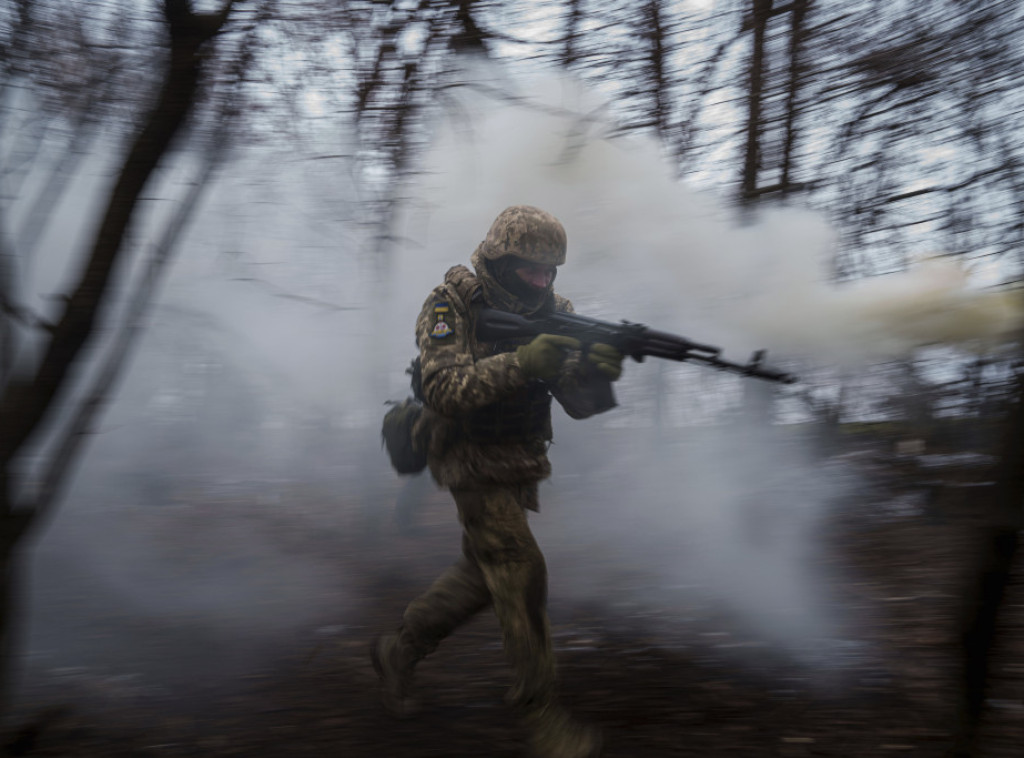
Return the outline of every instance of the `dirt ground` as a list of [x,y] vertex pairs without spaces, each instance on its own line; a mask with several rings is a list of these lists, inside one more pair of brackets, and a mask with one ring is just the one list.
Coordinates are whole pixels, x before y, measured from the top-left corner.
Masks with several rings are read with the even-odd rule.
[[[390,500],[352,513],[340,524],[336,503],[325,502],[298,520],[274,502],[258,503],[231,493],[207,496],[165,508],[64,517],[69,535],[100,531],[114,534],[131,518],[163,536],[149,550],[169,550],[186,584],[214,565],[248,576],[247,592],[266,597],[265,613],[211,628],[192,605],[171,617],[126,612],[116,601],[103,599],[98,581],[72,566],[60,567],[60,541],[39,547],[46,566],[33,651],[24,658],[16,730],[8,736],[8,754],[40,756],[325,756],[409,758],[525,755],[524,733],[502,700],[509,681],[493,616],[484,615],[451,638],[420,668],[417,686],[424,709],[414,718],[396,722],[381,709],[366,648],[373,635],[394,628],[405,604],[454,558],[459,534],[450,503],[442,492],[429,496],[411,529],[399,529],[390,517]],[[838,504],[820,528],[816,570],[840,577],[829,600],[853,624],[856,634],[816,653],[820,665],[738,630],[728,610],[706,602],[686,608],[634,610],[596,599],[574,603],[553,591],[550,611],[564,699],[576,713],[604,729],[607,758],[690,756],[943,756],[950,747],[956,682],[954,621],[974,545],[984,474],[973,468],[944,467],[938,490],[917,470],[886,463],[865,469],[884,485],[871,507]],[[984,756],[1008,758],[1024,753],[1024,584],[1018,574],[1008,599],[984,729]],[[243,523],[258,552],[272,542],[283,565],[259,570],[245,551],[224,552],[222,539]],[[314,575],[287,570],[285,562],[315,567]],[[549,563],[553,587],[557,587],[560,565]],[[60,660],[46,658],[46,648],[61,649]],[[625,574],[620,581],[642,583],[645,577]],[[321,493],[305,493],[303,500],[317,503]]]

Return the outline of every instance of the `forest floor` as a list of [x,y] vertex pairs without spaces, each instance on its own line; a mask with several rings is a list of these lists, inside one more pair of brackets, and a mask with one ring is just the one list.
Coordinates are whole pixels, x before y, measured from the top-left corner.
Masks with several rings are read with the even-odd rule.
[[[42,543],[35,566],[43,580],[19,688],[16,729],[8,734],[8,754],[40,756],[330,756],[390,758],[525,756],[525,734],[502,700],[509,681],[494,617],[486,613],[446,641],[419,669],[417,687],[423,707],[419,715],[399,722],[386,714],[377,700],[377,683],[367,655],[369,639],[396,626],[404,605],[455,557],[459,532],[446,494],[430,494],[415,517],[415,529],[401,529],[389,518],[393,500],[380,504],[376,519],[359,510],[340,524],[336,504],[311,505],[300,519],[277,502],[208,493],[168,507],[65,514],[61,533],[77,537],[106,534],[114,568],[134,565],[120,550],[120,532],[143,524],[160,539],[137,550],[172,558],[180,584],[151,583],[162,613],[128,612],[97,576],[70,562],[62,567],[62,539]],[[874,503],[836,504],[817,529],[813,571],[832,577],[828,603],[847,622],[844,635],[817,639],[804,655],[738,624],[726,605],[683,595],[669,608],[618,602],[651,578],[625,570],[601,593],[579,600],[557,590],[573,556],[548,557],[552,588],[550,610],[563,698],[576,714],[604,729],[607,758],[689,756],[943,756],[951,745],[957,687],[955,623],[977,540],[978,504],[986,490],[981,469],[949,463],[936,473],[896,458],[862,465],[875,480]],[[1024,735],[1024,582],[1017,575],[1006,605],[984,725],[983,756],[1020,756]],[[233,581],[206,591],[208,607],[226,606],[241,591],[257,610],[211,624],[203,608],[185,602],[174,612],[170,592],[202,582],[211,567],[226,570]],[[244,548],[225,546],[241,527],[251,537]],[[257,561],[271,543],[280,563],[269,567]],[[294,502],[318,503],[319,494],[290,494]]]

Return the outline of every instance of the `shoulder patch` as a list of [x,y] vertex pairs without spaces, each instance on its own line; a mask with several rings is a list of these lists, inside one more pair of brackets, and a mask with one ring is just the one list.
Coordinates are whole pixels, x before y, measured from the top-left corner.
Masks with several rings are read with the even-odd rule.
[[448,301],[435,301],[433,309],[436,319],[436,321],[430,334],[431,338],[442,339],[451,336],[454,332],[447,322],[447,315],[450,311],[450,307]]

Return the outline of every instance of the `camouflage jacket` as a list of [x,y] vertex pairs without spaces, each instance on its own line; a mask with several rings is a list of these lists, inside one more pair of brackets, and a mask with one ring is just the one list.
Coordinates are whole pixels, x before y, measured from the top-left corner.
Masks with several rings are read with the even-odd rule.
[[[424,414],[422,433],[428,440],[428,461],[434,477],[442,486],[461,488],[484,484],[521,485],[535,483],[550,476],[551,468],[546,452],[552,435],[549,405],[553,396],[572,418],[585,418],[615,406],[607,379],[588,369],[577,350],[569,355],[556,382],[549,383],[523,376],[514,348],[530,340],[483,343],[475,338],[475,315],[482,305],[525,312],[521,305],[487,275],[477,252],[471,259],[479,274],[457,265],[447,272],[444,283],[430,293],[417,320],[416,335],[422,366],[422,389],[428,413]],[[540,308],[572,313],[571,301],[554,293]]]

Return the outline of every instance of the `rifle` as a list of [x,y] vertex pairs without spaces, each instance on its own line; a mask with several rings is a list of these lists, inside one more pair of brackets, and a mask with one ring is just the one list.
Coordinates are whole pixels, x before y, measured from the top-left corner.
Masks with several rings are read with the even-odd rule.
[[794,375],[764,366],[765,350],[756,350],[746,364],[734,363],[721,358],[721,348],[694,342],[684,337],[651,329],[642,324],[625,321],[616,324],[572,313],[554,313],[543,315],[523,316],[485,307],[478,312],[476,334],[480,341],[494,342],[546,334],[569,336],[580,340],[585,346],[596,343],[608,344],[640,363],[647,356],[683,362],[693,362],[731,373],[787,384],[798,382]]

